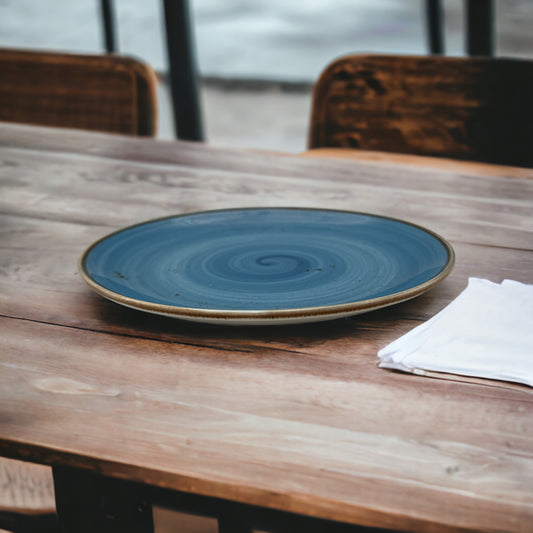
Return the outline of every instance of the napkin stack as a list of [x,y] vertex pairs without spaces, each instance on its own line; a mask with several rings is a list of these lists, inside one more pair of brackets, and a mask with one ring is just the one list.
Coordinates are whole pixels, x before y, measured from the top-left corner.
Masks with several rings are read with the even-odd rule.
[[380,367],[405,371],[423,375],[435,372],[516,382],[533,386],[533,286],[506,279],[500,285],[484,279],[470,278],[467,288],[450,304],[432,318],[379,351]]

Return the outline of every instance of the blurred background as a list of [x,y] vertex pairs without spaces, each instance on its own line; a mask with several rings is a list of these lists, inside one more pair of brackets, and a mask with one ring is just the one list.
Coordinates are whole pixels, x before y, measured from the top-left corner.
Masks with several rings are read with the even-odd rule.
[[[189,0],[196,56],[201,82],[201,100],[206,141],[216,145],[267,149],[296,152],[305,150],[312,84],[324,67],[336,57],[350,53],[376,52],[406,54],[427,54],[429,50],[426,37],[424,0],[210,0]],[[99,1],[79,0],[68,2],[61,0],[0,0],[0,46],[78,52],[101,53],[104,49]],[[160,75],[160,138],[174,138],[167,78],[167,62],[162,7],[160,0],[114,0],[118,53],[139,57],[153,66]],[[533,0],[495,0],[496,55],[533,58]],[[462,0],[443,0],[446,55],[464,55],[463,29],[464,17]]]

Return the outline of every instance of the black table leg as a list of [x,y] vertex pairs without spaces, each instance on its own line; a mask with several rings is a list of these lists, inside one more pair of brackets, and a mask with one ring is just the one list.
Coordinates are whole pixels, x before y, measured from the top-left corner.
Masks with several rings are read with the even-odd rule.
[[68,467],[53,467],[57,514],[61,533],[154,533],[153,525],[152,508],[148,498],[147,491],[142,485],[106,477],[89,471]]
[[252,533],[252,528],[245,523],[241,521],[237,518],[230,516],[222,516],[218,518],[218,533]]

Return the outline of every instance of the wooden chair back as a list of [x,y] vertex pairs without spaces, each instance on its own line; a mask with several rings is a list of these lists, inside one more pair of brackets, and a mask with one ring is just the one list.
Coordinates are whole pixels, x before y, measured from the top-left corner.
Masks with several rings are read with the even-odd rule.
[[0,49],[0,121],[93,130],[112,133],[152,136],[156,134],[157,118],[156,74],[149,66],[133,58],[111,55],[82,55]]
[[468,57],[352,55],[336,60],[324,70],[314,88],[309,136],[309,148],[328,147],[340,147],[444,157],[509,165],[533,167],[533,61],[515,59]]

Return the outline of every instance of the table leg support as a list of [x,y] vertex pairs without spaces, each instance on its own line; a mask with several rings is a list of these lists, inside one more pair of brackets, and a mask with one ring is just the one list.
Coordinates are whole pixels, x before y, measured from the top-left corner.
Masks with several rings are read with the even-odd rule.
[[61,533],[120,533],[124,532],[133,533],[154,533],[153,523],[152,508],[147,497],[146,489],[141,485],[102,476],[93,472],[67,467],[53,467],[57,514]]
[[222,516],[218,518],[218,533],[252,533],[252,528],[245,523],[231,516]]

